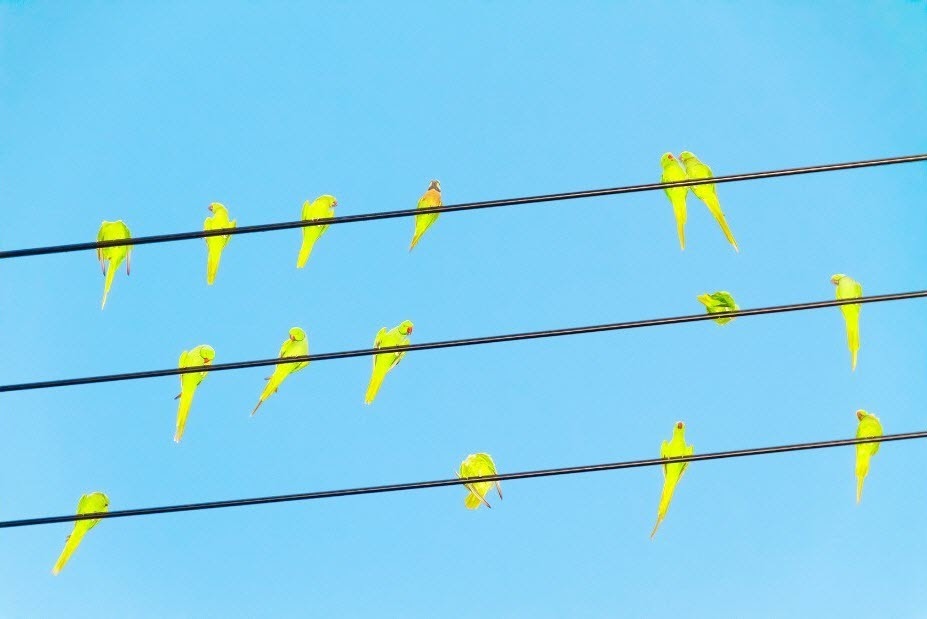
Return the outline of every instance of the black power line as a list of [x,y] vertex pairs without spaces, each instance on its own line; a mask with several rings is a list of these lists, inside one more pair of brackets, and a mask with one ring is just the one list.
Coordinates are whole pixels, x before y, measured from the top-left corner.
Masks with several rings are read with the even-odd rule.
[[[5,521],[0,521],[0,529],[59,523],[99,518],[116,518],[256,505],[404,491],[486,482],[503,481],[655,466],[665,464],[668,460],[660,458],[648,459],[591,465],[499,474],[492,476],[448,479],[283,495],[121,510],[98,513],[34,518]],[[872,437],[833,440],[699,454],[671,459],[675,462],[693,462],[791,452],[856,445],[861,443],[888,442],[927,438],[927,431],[913,432]]]
[[[739,310],[722,314],[698,314],[587,326],[441,341],[375,349],[363,349],[310,355],[236,362],[211,365],[205,369],[210,372],[243,369],[289,363],[322,361],[374,355],[384,353],[429,350],[554,337],[611,331],[712,320],[719,318],[733,318],[816,309],[851,304],[874,303],[927,297],[927,290],[861,297],[857,299],[831,300]],[[0,385],[0,392],[9,392],[128,380],[153,378],[205,371],[203,366],[178,368],[45,381],[5,385]]]
[[[87,242],[4,251],[0,251],[0,259],[91,250],[115,246],[155,244],[215,236],[246,234],[325,225],[371,221],[412,216],[430,213],[446,213],[527,204],[653,191],[661,189],[706,184],[704,180],[685,180],[669,183],[651,183],[600,189],[464,203],[437,207],[367,213],[307,221],[301,220],[238,227],[231,229],[216,229],[147,236],[130,239],[118,239],[99,242]],[[724,183],[871,167],[927,161],[927,154],[905,156],[774,170],[713,177],[711,183]]]

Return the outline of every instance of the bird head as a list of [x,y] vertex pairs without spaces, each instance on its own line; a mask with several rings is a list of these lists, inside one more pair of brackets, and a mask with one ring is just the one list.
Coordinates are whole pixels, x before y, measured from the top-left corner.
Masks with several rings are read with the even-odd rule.
[[665,168],[666,167],[676,160],[673,154],[669,152],[667,152],[662,155],[661,160],[661,166]]
[[403,335],[408,336],[412,334],[414,326],[412,322],[408,320],[406,320],[399,324],[399,332]]
[[292,341],[302,341],[306,338],[306,334],[304,330],[298,327],[294,327],[289,330],[289,339]]
[[315,202],[320,204],[329,209],[333,208],[337,206],[337,200],[334,196],[326,194],[318,197]]
[[856,411],[856,415],[859,421],[862,421],[864,417],[869,416],[868,412],[862,409]]
[[838,285],[840,280],[847,276],[844,274],[833,274],[830,280],[832,284],[837,285]]
[[212,347],[207,345],[200,346],[200,355],[204,363],[205,364],[209,364],[214,360],[215,356],[215,351]]
[[428,188],[430,190],[434,190],[440,193],[441,191],[440,182],[437,180],[431,180],[430,184]]
[[689,160],[697,160],[697,157],[690,151],[682,151],[679,156],[681,161],[685,162]]

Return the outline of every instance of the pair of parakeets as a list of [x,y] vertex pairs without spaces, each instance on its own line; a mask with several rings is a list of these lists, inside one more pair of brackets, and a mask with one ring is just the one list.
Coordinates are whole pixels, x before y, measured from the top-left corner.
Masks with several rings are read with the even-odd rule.
[[[188,351],[182,351],[178,364],[178,368],[203,368],[202,370],[180,374],[181,392],[175,399],[179,400],[174,440],[179,443],[183,435],[195,391],[206,377],[210,363],[215,359],[215,351],[210,345],[200,345]],[[373,369],[365,396],[365,404],[371,404],[387,374],[398,364],[405,355],[404,351],[382,353],[373,355]],[[253,416],[265,401],[278,390],[286,378],[308,366],[309,360],[302,360],[297,362],[276,364],[251,414]],[[411,321],[406,320],[388,331],[384,326],[377,334],[374,343],[374,350],[408,346],[414,326]],[[289,330],[288,337],[283,343],[278,354],[279,359],[308,357],[309,353],[309,345],[307,333],[301,327],[294,327]]]
[[[859,327],[859,320],[862,305],[857,303],[840,305],[840,308],[845,320],[847,342],[851,355],[851,368],[855,371],[860,346]],[[705,306],[708,313],[713,314],[722,314],[740,310],[732,296],[727,291],[719,291],[714,293],[698,295],[697,299]],[[862,287],[859,282],[843,274],[836,274],[831,277],[831,281],[836,287],[836,299],[841,300],[860,299],[863,295]],[[722,318],[714,319],[720,326],[730,321],[734,318]]]
[[[690,190],[704,203],[718,223],[728,242],[734,247],[735,251],[739,251],[736,241],[726,221],[713,183],[664,188],[664,190],[671,203],[676,221],[680,247],[685,250],[685,226],[687,219],[686,198]],[[678,159],[671,153],[665,153],[661,159],[662,172],[661,183],[671,183],[689,180],[710,180],[713,176],[710,167],[702,162],[691,151],[685,151],[680,154]]]
[[[58,575],[76,550],[86,534],[100,522],[100,517],[74,521],[72,533],[67,537],[65,545],[51,572]],[[493,476],[497,474],[495,464],[491,456],[486,453],[470,454],[461,464],[456,474],[460,478]],[[477,482],[463,485],[469,491],[464,503],[467,508],[473,510],[482,505],[491,506],[485,496],[494,485],[501,499],[502,497],[500,482]],[[76,513],[82,515],[106,513],[109,508],[109,497],[102,492],[93,492],[81,496],[78,503]],[[291,338],[287,342],[296,342],[305,341],[305,336],[301,340],[295,339],[302,330],[295,327],[291,332]],[[201,346],[183,354],[186,356],[198,355],[209,346]],[[182,426],[178,419],[178,432],[182,434]],[[184,375],[198,377],[199,374]],[[291,348],[286,342],[283,347]],[[196,360],[196,364],[203,364]],[[200,359],[207,358],[203,355]]]
[[[664,481],[658,505],[656,522],[650,535],[652,539],[666,516],[676,488],[688,466],[689,462],[673,463],[671,460],[694,455],[694,446],[685,444],[685,424],[680,421],[675,424],[671,440],[661,442],[660,458],[668,461],[662,466]],[[857,443],[856,448],[855,473],[856,479],[856,503],[861,501],[864,479],[868,475],[871,458],[879,451],[880,442],[869,443]],[[864,410],[858,410],[856,414],[858,421],[856,438],[877,438],[884,435],[879,418]]]

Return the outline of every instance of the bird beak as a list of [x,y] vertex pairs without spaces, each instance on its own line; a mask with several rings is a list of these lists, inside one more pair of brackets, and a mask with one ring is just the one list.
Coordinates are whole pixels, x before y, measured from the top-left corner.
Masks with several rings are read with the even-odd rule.
[[207,208],[208,211],[213,212],[214,212],[214,209],[211,203]]
[[290,337],[289,335],[289,338],[291,341],[295,341],[295,337],[291,335]]
[[856,414],[857,418],[861,421],[863,419],[864,415],[865,414],[863,410],[858,410]]

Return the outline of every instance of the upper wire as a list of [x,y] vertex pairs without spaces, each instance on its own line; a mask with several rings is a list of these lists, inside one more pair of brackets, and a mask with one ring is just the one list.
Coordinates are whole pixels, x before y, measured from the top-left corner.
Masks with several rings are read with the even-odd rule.
[[464,203],[437,207],[419,208],[367,213],[311,220],[299,220],[222,229],[204,230],[92,242],[86,242],[0,251],[0,259],[4,259],[92,250],[120,246],[131,246],[179,241],[216,236],[247,234],[307,227],[371,221],[420,215],[424,214],[466,211],[489,208],[642,192],[704,184],[726,183],[760,179],[927,161],[927,153],[921,154],[765,171],[718,176],[707,182],[702,179],[690,179],[666,183],[650,183],[608,188]]

